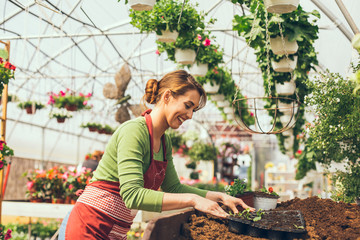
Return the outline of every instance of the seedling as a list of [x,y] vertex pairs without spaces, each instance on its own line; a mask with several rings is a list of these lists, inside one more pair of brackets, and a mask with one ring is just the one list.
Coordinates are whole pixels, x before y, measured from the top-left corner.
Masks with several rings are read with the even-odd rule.
[[298,229],[304,229],[304,227],[302,226],[298,226],[295,224],[294,223],[294,227]]

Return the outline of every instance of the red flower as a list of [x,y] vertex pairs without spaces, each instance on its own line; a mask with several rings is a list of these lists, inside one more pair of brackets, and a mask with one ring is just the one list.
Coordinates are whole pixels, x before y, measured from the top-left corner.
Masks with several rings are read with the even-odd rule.
[[268,190],[271,194],[273,192],[273,188],[271,187],[269,187]]
[[213,50],[216,52],[219,50],[215,49]]
[[210,46],[211,44],[211,40],[207,38],[203,41],[203,45],[206,46]]
[[297,154],[301,155],[302,154],[302,150],[299,149],[297,152]]

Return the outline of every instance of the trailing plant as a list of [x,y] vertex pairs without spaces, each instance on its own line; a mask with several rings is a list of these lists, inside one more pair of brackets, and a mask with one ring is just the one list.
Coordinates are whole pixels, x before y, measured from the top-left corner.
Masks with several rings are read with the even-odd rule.
[[89,123],[83,123],[79,126],[82,128],[92,128],[99,129],[101,128],[101,124],[97,123],[87,122]]
[[91,106],[88,105],[88,101],[92,96],[91,92],[85,95],[80,92],[77,96],[75,92],[70,90],[71,89],[66,89],[66,91],[61,91],[57,94],[52,92],[49,93],[49,97],[48,104],[57,108],[66,108],[71,106],[75,106],[77,111],[78,110],[87,109],[91,109]]
[[136,27],[142,32],[147,32],[147,33],[155,31],[157,35],[161,35],[161,31],[178,31],[180,37],[191,35],[199,28],[203,29],[205,28],[204,19],[204,14],[199,14],[195,8],[198,5],[193,5],[189,3],[189,0],[185,0],[185,4],[183,4],[183,1],[173,0],[164,0],[156,2],[156,3],[151,11],[138,11],[130,10],[131,24]]
[[5,141],[1,140],[0,141],[0,170],[4,168],[7,164],[7,160],[6,162],[5,157],[12,156],[14,155],[13,149],[12,149],[7,145]]
[[0,96],[3,90],[4,86],[4,85],[8,84],[10,79],[14,79],[14,73],[16,69],[16,67],[1,57],[0,58]]
[[18,104],[18,107],[22,109],[31,108],[34,106],[36,110],[37,110],[45,108],[45,105],[39,102],[31,101],[30,100],[28,101],[22,102]]
[[[280,36],[280,30],[279,25],[281,25],[283,36],[288,37],[289,41],[297,41],[299,47],[297,52],[298,58],[296,69],[291,73],[283,73],[275,72],[271,66],[269,75],[267,72],[268,68],[271,64],[271,61],[278,61],[282,56],[277,56],[267,49],[266,40],[266,24],[265,15],[266,11],[262,1],[233,0],[232,2],[237,2],[242,5],[243,4],[250,10],[250,14],[241,16],[237,15],[234,18],[234,25],[233,29],[238,31],[238,34],[246,39],[246,40],[255,51],[258,63],[263,75],[265,92],[270,96],[276,96],[275,87],[275,83],[282,83],[285,81],[295,80],[297,92],[297,94],[289,97],[293,99],[297,99],[301,102],[304,102],[304,97],[310,94],[311,90],[305,83],[308,78],[308,73],[318,63],[314,46],[314,42],[318,37],[318,29],[316,22],[320,16],[317,11],[305,12],[300,5],[298,9],[290,13],[281,15],[268,13],[268,31],[269,37]],[[301,104],[297,121],[293,128],[294,136],[298,135],[302,130],[304,123],[304,106]],[[280,148],[283,153],[285,153],[284,142],[284,136],[281,134],[277,134]],[[275,102],[272,98],[264,108],[271,108],[275,107]],[[294,137],[294,145],[293,152],[295,153],[299,148],[298,140]],[[280,122],[276,122],[276,128],[283,128]],[[293,59],[293,55],[289,55],[289,59]],[[270,83],[270,92],[268,92],[268,86]],[[256,8],[259,9],[255,17]],[[314,17],[311,22],[311,17]],[[254,22],[254,28],[252,28]]]

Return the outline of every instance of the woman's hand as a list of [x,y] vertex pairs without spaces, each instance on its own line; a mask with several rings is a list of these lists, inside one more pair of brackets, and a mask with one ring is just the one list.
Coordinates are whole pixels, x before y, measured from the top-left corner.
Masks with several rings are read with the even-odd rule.
[[249,208],[251,212],[256,210],[244,203],[242,199],[233,197],[224,193],[216,192],[209,191],[206,196],[206,198],[215,201],[220,202],[229,207],[235,214],[239,212],[238,211],[237,206],[239,205],[245,209]]
[[225,218],[229,216],[229,214],[224,211],[219,205],[216,201],[210,200],[209,199],[198,196],[196,196],[196,198],[194,200],[194,206],[193,206],[196,210],[216,216],[221,218]]

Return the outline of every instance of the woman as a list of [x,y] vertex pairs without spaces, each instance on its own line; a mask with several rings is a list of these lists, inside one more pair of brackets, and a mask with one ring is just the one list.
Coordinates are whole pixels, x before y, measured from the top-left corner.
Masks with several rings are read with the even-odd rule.
[[[167,74],[159,81],[152,79],[147,82],[143,99],[150,104],[155,104],[154,110],[146,110],[143,116],[123,123],[114,133],[107,146],[104,154],[90,183],[78,200],[70,214],[66,229],[65,239],[126,239],[126,234],[129,230],[138,209],[157,212],[192,207],[200,211],[220,217],[226,217],[227,213],[216,202],[221,202],[231,208],[234,212],[238,212],[235,206],[240,205],[244,208],[249,208],[242,200],[229,196],[223,193],[202,190],[180,184],[173,164],[171,152],[171,140],[164,132],[170,127],[177,130],[184,121],[192,118],[192,114],[206,105],[206,95],[200,84],[196,82],[192,76],[183,70],[179,70]],[[159,186],[163,190],[158,192]]]

